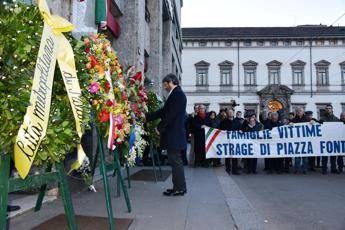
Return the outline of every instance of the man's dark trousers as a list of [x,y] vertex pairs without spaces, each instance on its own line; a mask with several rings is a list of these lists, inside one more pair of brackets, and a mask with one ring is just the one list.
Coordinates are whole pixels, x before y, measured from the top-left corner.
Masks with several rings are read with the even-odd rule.
[[167,151],[168,161],[169,163],[172,168],[172,174],[173,190],[176,191],[185,191],[186,189],[186,184],[184,172],[184,168],[182,159],[182,155],[180,150],[169,150]]
[[331,168],[331,172],[335,172],[336,170],[336,156],[330,156],[332,157],[324,156],[322,158],[321,156],[322,162],[322,172],[326,173],[327,172],[328,164],[328,158],[330,158]]

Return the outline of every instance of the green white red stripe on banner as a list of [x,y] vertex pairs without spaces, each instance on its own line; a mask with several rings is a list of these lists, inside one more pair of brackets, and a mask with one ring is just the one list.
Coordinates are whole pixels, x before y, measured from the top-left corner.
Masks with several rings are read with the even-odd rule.
[[206,129],[208,129],[205,133],[205,144],[206,148],[205,151],[207,153],[209,150],[212,144],[221,131],[221,130],[211,128],[207,127]]

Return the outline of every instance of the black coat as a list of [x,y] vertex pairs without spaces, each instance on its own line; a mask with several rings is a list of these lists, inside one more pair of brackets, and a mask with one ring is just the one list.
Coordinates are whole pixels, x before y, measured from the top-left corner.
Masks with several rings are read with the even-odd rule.
[[238,130],[242,130],[243,126],[245,126],[243,117],[242,119],[241,117],[241,119],[236,117],[235,119],[234,117],[233,124],[233,130],[240,131]]
[[156,119],[161,118],[161,122],[159,124],[157,128],[160,134],[160,145],[161,149],[170,150],[182,150],[187,148],[185,121],[186,119],[185,112],[186,114],[186,106],[187,100],[185,95],[181,88],[178,85],[171,93],[167,100],[162,108],[157,111],[146,116],[147,121],[155,120]]
[[220,122],[217,118],[213,119],[212,120],[209,116],[206,120],[205,124],[210,127],[213,128],[217,128],[218,130]]
[[232,131],[235,130],[234,127],[233,123],[234,121],[227,118],[225,119],[220,122],[220,127],[219,129],[228,131]]

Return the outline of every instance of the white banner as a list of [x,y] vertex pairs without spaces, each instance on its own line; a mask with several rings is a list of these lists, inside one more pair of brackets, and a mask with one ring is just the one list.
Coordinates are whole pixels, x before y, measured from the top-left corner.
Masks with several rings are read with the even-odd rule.
[[270,130],[265,130],[253,132],[229,131],[223,131],[207,127],[205,129],[205,138],[206,158],[274,158],[297,157],[328,156],[345,155],[345,125],[341,122],[326,122],[322,124],[316,124],[302,123],[277,127]]

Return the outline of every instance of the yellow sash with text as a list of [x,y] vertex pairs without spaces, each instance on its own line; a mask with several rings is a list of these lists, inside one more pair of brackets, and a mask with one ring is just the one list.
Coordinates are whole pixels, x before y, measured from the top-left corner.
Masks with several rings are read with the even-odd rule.
[[[34,160],[39,147],[46,134],[49,117],[52,91],[56,61],[58,62],[72,109],[75,120],[76,128],[80,140],[82,136],[81,126],[82,112],[82,107],[81,92],[76,72],[73,50],[68,41],[62,33],[71,31],[74,26],[66,20],[57,16],[51,15],[47,4],[45,0],[38,0],[38,6],[44,21],[44,26],[34,74],[32,89],[30,99],[30,104],[27,109],[26,113],[24,117],[24,121],[19,130],[14,147],[14,154],[15,166],[21,178],[25,178],[28,174]],[[82,148],[81,144],[77,144],[78,158],[76,162],[72,165],[72,169],[78,169],[86,156]]]

